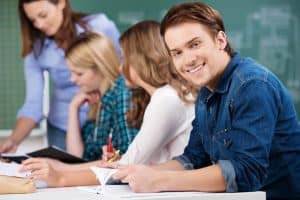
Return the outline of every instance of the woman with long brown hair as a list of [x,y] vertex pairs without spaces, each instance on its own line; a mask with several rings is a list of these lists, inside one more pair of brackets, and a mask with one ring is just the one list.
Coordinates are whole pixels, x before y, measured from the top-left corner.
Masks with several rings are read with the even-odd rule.
[[[68,0],[19,0],[19,13],[23,46],[22,55],[24,59],[24,65],[26,85],[26,98],[24,104],[18,113],[16,125],[10,137],[5,140],[0,146],[0,152],[14,152],[23,139],[30,133],[33,128],[37,126],[44,117],[43,112],[43,92],[45,83],[44,76],[44,72],[48,72],[51,80],[50,103],[50,107],[47,119],[47,135],[49,145],[55,145],[65,150],[65,142],[69,105],[73,97],[78,92],[78,87],[70,81],[70,72],[67,67],[64,56],[65,51],[76,38],[78,34],[87,30],[91,30],[96,32],[100,32],[111,38],[118,50],[119,48],[118,41],[119,33],[114,23],[103,14],[88,15],[74,12]],[[81,107],[79,114],[80,122],[81,127],[85,121],[88,109],[87,107]]]
[[[191,124],[194,117],[194,109],[193,96],[191,92],[185,92],[190,90],[186,90],[194,87],[188,85],[186,81],[177,76],[170,71],[173,65],[171,58],[160,34],[160,23],[153,21],[142,21],[131,27],[125,32],[124,32],[120,38],[121,51],[123,59],[122,70],[129,87],[138,88],[144,92],[145,96],[149,96],[150,100],[146,107],[141,127],[139,132],[133,141],[129,146],[127,151],[122,157],[119,163],[124,164],[155,164],[167,161],[173,157],[181,154],[187,144],[192,126]],[[143,97],[140,101],[144,101]]]

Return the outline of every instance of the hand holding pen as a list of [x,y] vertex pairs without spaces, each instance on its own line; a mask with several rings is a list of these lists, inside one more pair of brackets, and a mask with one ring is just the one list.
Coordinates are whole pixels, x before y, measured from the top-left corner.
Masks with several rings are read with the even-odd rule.
[[102,149],[102,160],[108,162],[113,162],[120,159],[120,155],[119,153],[120,151],[113,148],[112,139],[112,133],[110,133],[108,139],[108,144],[103,146]]

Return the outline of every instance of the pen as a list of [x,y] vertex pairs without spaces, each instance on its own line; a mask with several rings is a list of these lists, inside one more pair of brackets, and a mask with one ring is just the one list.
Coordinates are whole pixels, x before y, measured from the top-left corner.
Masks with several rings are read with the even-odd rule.
[[113,153],[112,137],[112,132],[110,132],[108,139],[107,152],[109,153]]
[[120,154],[119,155],[120,151],[119,150],[115,151],[114,152],[112,141],[112,130],[111,130],[109,135],[107,148],[107,152],[109,153],[113,153],[113,155],[109,160],[108,158],[107,162],[113,162],[117,160],[118,158],[119,160]]

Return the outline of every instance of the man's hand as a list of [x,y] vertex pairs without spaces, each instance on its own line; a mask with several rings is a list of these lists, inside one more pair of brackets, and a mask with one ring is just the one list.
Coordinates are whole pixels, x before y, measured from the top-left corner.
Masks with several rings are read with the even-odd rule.
[[121,170],[112,175],[114,179],[118,179],[122,181],[124,183],[128,183],[131,188],[134,192],[160,192],[160,190],[156,188],[157,184],[157,180],[158,182],[160,179],[160,175],[159,171],[152,168],[148,166],[142,165],[130,165],[126,166],[121,166],[117,168]]

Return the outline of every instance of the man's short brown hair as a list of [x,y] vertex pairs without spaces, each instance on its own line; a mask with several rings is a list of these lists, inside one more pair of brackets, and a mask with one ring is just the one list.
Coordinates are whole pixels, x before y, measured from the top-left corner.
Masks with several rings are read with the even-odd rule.
[[[220,31],[225,32],[225,29],[222,18],[218,11],[203,3],[199,2],[187,2],[185,3],[177,4],[172,7],[167,13],[163,19],[161,23],[161,33],[163,37],[167,29],[171,27],[182,23],[189,22],[195,22],[205,26],[210,32],[213,37]],[[225,50],[230,56],[234,56],[234,51],[228,41],[226,46]]]

